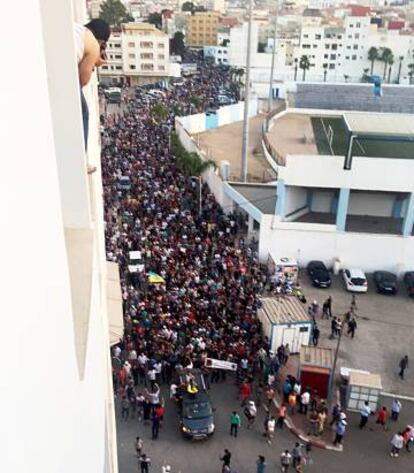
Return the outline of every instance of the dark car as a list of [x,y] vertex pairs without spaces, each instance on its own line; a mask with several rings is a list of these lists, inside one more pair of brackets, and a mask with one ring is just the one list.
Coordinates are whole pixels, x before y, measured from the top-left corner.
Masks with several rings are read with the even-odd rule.
[[408,296],[413,297],[414,297],[414,271],[410,271],[412,272],[406,272],[403,279],[404,283],[405,284]]
[[[193,377],[195,386],[197,387],[197,392],[192,394],[187,391],[187,389],[182,389],[181,395],[180,424],[182,433],[186,438],[195,440],[204,439],[210,436],[214,433],[215,429],[213,409],[207,392],[204,377],[200,370],[193,369],[190,376]],[[184,373],[180,375],[180,385],[185,386],[188,381],[188,376]]]
[[398,292],[397,285],[397,276],[391,272],[385,271],[376,271],[373,275],[374,282],[377,288],[377,292],[387,294],[395,294]]
[[313,286],[321,288],[326,288],[330,287],[332,282],[330,274],[324,263],[321,261],[311,261],[307,266],[307,270],[309,277],[311,279]]

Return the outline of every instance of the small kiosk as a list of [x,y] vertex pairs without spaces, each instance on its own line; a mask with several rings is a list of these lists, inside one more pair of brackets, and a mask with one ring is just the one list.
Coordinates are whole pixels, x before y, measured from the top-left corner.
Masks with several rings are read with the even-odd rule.
[[258,310],[258,318],[262,324],[263,334],[269,338],[270,344],[270,350],[275,352],[279,346],[289,344],[290,353],[298,353],[302,345],[309,345],[313,322],[304,308],[303,304],[294,296],[280,296],[278,297],[272,297],[260,298],[261,306]]
[[277,258],[273,255],[269,253],[268,262],[268,267],[269,273],[273,279],[277,282],[295,284],[297,283],[299,270],[298,264],[296,260],[288,257]]
[[302,386],[302,388],[309,387],[313,393],[314,390],[321,399],[326,399],[328,394],[330,385],[332,381],[333,373],[332,369],[334,356],[333,349],[310,346],[302,346],[300,352],[299,378]]
[[382,384],[380,375],[371,373],[366,373],[355,371],[350,371],[347,395],[347,409],[351,411],[359,411],[367,400],[373,413],[377,410],[380,396],[382,389]]

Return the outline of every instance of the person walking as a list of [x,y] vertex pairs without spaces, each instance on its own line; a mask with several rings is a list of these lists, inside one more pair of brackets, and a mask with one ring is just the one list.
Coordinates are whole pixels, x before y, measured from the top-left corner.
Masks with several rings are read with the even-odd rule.
[[309,424],[310,428],[308,434],[309,435],[317,436],[318,434],[319,420],[318,412],[316,410],[312,410],[310,413],[308,420],[309,420]]
[[330,295],[324,302],[322,308],[322,318],[326,318],[328,319],[332,317],[332,298]]
[[371,409],[369,406],[369,405],[368,401],[365,401],[360,411],[360,419],[359,428],[362,429],[364,428],[368,421],[369,417],[369,416],[371,413]]
[[241,384],[240,389],[241,406],[244,406],[247,402],[250,396],[251,392],[251,385],[246,380]]
[[414,441],[414,430],[412,426],[407,426],[402,433],[404,444],[406,451],[410,453],[411,451],[411,446]]
[[280,459],[281,467],[281,471],[284,473],[288,472],[290,466],[292,461],[292,456],[289,451],[290,450],[284,450],[286,451],[282,452]]
[[401,449],[404,445],[404,439],[402,433],[403,432],[398,432],[392,437],[391,442],[391,449],[390,456],[393,457],[398,457]]
[[255,405],[254,401],[250,400],[244,410],[244,413],[248,421],[248,425],[247,428],[250,429],[253,427],[257,414],[257,409]]
[[391,409],[391,418],[393,421],[397,421],[402,408],[402,405],[400,401],[396,398],[394,398],[392,402]]
[[320,330],[317,324],[315,323],[314,322],[312,333],[312,342],[314,346],[317,346],[319,341],[320,334]]
[[137,458],[140,458],[142,453],[143,445],[143,441],[140,437],[136,437],[135,442],[134,444],[137,456]]
[[280,427],[278,428],[283,429],[284,423],[286,416],[287,407],[286,406],[283,402],[279,407],[278,412],[277,427]]
[[144,453],[143,453],[139,459],[139,463],[141,471],[141,473],[149,473],[149,468],[151,464],[151,461],[149,457]]
[[300,398],[300,405],[299,412],[304,414],[307,415],[310,402],[310,394],[308,390],[305,390],[302,394]]
[[289,413],[291,416],[295,414],[296,407],[297,401],[297,397],[296,393],[292,390],[290,394],[288,395],[288,399]]
[[388,418],[388,411],[385,405],[379,411],[377,417],[376,423],[382,426],[383,430],[387,430],[386,426]]
[[318,414],[318,435],[322,435],[322,434],[324,430],[327,417],[327,414],[325,409],[322,409]]
[[276,421],[274,417],[272,416],[270,416],[266,423],[266,430],[267,442],[270,446],[275,432]]
[[153,440],[158,439],[159,432],[160,426],[160,417],[157,416],[155,412],[152,416],[152,438]]
[[353,339],[355,335],[355,331],[357,327],[357,323],[355,317],[354,319],[353,315],[347,323],[348,326],[347,335],[351,337],[351,339]]
[[130,409],[130,402],[126,395],[123,395],[121,405],[121,419],[125,421],[128,421]]
[[257,461],[256,460],[257,469],[257,473],[265,473],[267,465],[265,461],[265,457],[261,455],[259,455]]
[[399,365],[400,370],[399,372],[399,376],[403,381],[404,379],[404,373],[405,371],[408,367],[408,355],[406,355],[400,360]]
[[224,473],[226,470],[226,468],[229,472],[231,459],[232,454],[231,453],[228,449],[224,449],[224,454],[220,458],[223,464],[222,465],[222,472]]
[[230,417],[230,425],[231,423],[230,434],[232,436],[237,437],[238,433],[238,428],[239,428],[241,424],[241,420],[240,415],[236,412],[238,411],[233,411]]
[[335,428],[335,438],[333,444],[334,445],[342,445],[343,438],[345,434],[346,430],[346,427],[347,423],[345,419],[337,422]]
[[293,467],[295,468],[301,463],[303,456],[303,445],[296,441],[295,446],[292,451]]
[[330,339],[334,339],[337,331],[337,318],[335,317],[333,317],[331,321],[331,332]]

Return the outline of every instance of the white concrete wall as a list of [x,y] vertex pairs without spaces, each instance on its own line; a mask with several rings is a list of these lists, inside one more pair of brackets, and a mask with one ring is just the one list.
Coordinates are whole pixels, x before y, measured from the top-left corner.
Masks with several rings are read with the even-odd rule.
[[361,193],[351,192],[348,207],[348,214],[359,215],[367,215],[388,217],[392,216],[392,211],[395,199],[395,194],[371,193]]
[[313,198],[311,206],[311,210],[314,212],[320,212],[329,213],[331,209],[331,205],[333,197],[334,197],[335,191],[319,191],[315,190],[317,191],[313,191]]
[[259,254],[261,261],[265,262],[270,251],[277,257],[290,257],[298,259],[300,266],[304,267],[310,261],[316,259],[324,261],[328,266],[332,266],[334,258],[339,258],[343,266],[355,266],[369,272],[380,269],[394,271],[414,270],[414,237],[406,237],[387,235],[379,235],[345,232],[337,232],[334,225],[318,225],[292,222],[290,223],[280,222],[269,216],[264,216],[271,218],[262,219],[259,246]]
[[299,187],[294,187],[288,186],[286,189],[286,204],[284,213],[286,216],[298,210],[306,205],[306,189]]
[[[107,411],[112,399],[110,388],[111,372],[108,363],[107,325],[102,286],[104,254],[95,246],[90,315],[84,380],[80,380],[76,357],[70,281],[64,229],[68,208],[62,198],[62,179],[60,163],[63,136],[56,125],[59,107],[54,100],[62,100],[70,108],[75,99],[70,88],[59,99],[49,87],[47,62],[50,58],[45,47],[45,39],[51,41],[49,25],[42,20],[39,2],[29,2],[25,7],[25,14],[19,20],[20,26],[30,40],[13,42],[5,52],[4,60],[9,64],[8,81],[13,85],[2,97],[2,105],[8,113],[0,128],[0,154],[5,157],[0,188],[0,211],[10,230],[2,233],[2,247],[7,249],[2,257],[2,295],[0,299],[2,346],[5,361],[0,382],[1,404],[0,408],[2,449],[0,468],[2,472],[25,473],[29,472],[66,473],[86,471],[115,473],[112,460],[108,461],[105,438],[108,422]],[[81,177],[86,175],[86,164],[82,140],[72,147],[72,173],[76,173],[78,162],[84,160]],[[72,39],[72,14],[62,16],[62,9],[55,19],[66,42],[69,31]],[[15,33],[15,24],[6,21],[0,33],[3,44]],[[94,222],[98,239],[103,237],[102,218]],[[69,124],[78,132],[80,116]],[[63,55],[53,57],[54,62],[64,58],[70,63],[71,58]],[[57,13],[50,4],[49,13]],[[71,192],[81,191],[75,185]],[[96,200],[102,212],[102,201]],[[28,87],[28,71],[30,71],[30,87]],[[68,174],[67,178],[70,182],[74,176]],[[16,352],[16,334],[19,346]]]

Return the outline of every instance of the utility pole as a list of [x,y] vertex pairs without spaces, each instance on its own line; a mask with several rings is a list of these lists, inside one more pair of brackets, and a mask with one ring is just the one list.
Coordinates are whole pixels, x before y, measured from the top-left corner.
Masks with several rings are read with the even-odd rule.
[[[276,55],[276,45],[277,31],[278,9],[278,0],[276,0],[275,10],[274,27],[273,44],[271,64],[270,77],[269,86],[268,109],[268,113],[272,112],[273,100],[273,87],[274,71]],[[269,126],[269,118],[267,121],[267,131]]]
[[250,76],[251,54],[251,38],[252,22],[253,0],[249,0],[248,19],[247,49],[246,65],[245,86],[244,109],[244,116],[243,129],[242,144],[241,167],[241,182],[247,183],[247,173],[248,165],[247,167],[248,149],[249,127],[249,113],[250,91]]

